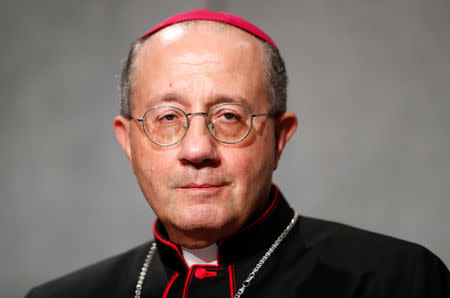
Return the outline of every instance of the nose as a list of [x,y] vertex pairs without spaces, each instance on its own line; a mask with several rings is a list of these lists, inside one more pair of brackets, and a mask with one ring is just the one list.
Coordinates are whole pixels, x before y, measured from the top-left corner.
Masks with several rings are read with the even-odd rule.
[[208,130],[206,124],[206,113],[191,113],[190,116],[188,130],[180,145],[180,149],[178,158],[182,164],[192,166],[196,168],[211,167],[216,167],[219,163],[219,155],[217,149],[217,143]]

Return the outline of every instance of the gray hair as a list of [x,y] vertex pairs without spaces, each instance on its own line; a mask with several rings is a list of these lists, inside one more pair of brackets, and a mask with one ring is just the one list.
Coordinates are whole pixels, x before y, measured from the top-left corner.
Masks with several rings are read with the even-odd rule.
[[[278,50],[268,43],[262,40],[264,54],[265,74],[264,78],[265,80],[266,90],[271,103],[271,109],[270,113],[272,116],[276,116],[280,115],[286,111],[287,91],[287,87],[288,79],[285,64]],[[124,64],[121,74],[120,88],[121,90],[121,102],[120,115],[131,119],[133,90],[135,85],[135,77],[134,70],[136,57],[143,44],[149,37],[148,35],[145,39],[139,39],[133,42],[130,46],[128,56]]]

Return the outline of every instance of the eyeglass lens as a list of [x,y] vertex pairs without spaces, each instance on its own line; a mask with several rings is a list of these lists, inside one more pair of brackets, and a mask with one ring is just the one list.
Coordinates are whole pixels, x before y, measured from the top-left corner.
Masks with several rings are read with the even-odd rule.
[[[206,116],[207,121],[206,125],[211,135],[219,141],[225,143],[236,143],[244,139],[250,131],[252,124],[252,115],[248,108],[240,104],[223,104],[212,108]],[[186,133],[189,125],[189,114],[187,114],[177,107],[167,106],[160,106],[151,109],[145,113],[143,122],[145,132],[150,140],[158,145],[167,146],[172,145],[182,140]]]

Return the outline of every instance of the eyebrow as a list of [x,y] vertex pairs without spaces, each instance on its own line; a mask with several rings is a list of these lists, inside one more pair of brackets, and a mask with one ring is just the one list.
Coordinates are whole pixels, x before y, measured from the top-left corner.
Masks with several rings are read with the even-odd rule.
[[219,104],[226,103],[240,103],[245,105],[248,106],[249,104],[248,100],[240,96],[233,96],[219,95],[207,103],[211,106],[211,107]]
[[[185,98],[177,93],[173,92],[166,93],[160,94],[150,98],[148,102],[145,106],[146,110],[156,106],[167,103],[177,103],[185,107],[189,105],[189,104]],[[219,94],[210,99],[206,101],[207,106],[210,108],[219,104],[226,103],[240,103],[250,107],[249,102],[246,98],[239,96],[221,95]]]
[[183,97],[178,94],[174,92],[170,92],[166,93],[158,94],[157,95],[150,97],[148,101],[145,105],[145,109],[149,109],[155,106],[160,105],[160,103],[165,102],[169,103],[174,102],[179,103],[183,105],[186,102]]

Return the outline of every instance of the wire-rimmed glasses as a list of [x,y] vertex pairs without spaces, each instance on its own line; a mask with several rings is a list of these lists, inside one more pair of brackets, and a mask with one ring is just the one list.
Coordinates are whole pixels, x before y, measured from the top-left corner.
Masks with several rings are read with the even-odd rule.
[[239,103],[225,103],[213,107],[208,113],[202,112],[196,112],[186,113],[178,107],[165,105],[153,107],[146,111],[142,118],[138,118],[137,121],[141,122],[144,132],[149,140],[155,144],[161,146],[171,146],[180,142],[186,134],[189,127],[189,116],[201,115],[205,117],[207,129],[214,139],[225,144],[233,144],[243,141],[249,134],[253,125],[253,118],[261,116],[269,116],[269,113],[259,114],[253,114],[247,106]]

